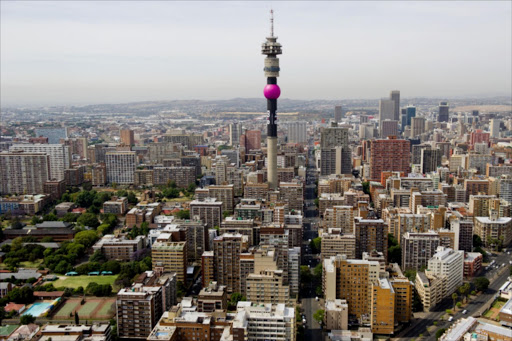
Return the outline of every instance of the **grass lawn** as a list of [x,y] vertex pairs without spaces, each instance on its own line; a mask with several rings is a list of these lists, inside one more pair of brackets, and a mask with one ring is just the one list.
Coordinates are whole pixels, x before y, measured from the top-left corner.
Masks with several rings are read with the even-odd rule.
[[55,313],[55,316],[57,316],[65,318],[69,318],[69,314],[74,311],[75,308],[79,305],[79,301],[77,300],[67,300],[64,304],[60,309],[60,310]]
[[107,316],[113,313],[113,312],[115,308],[115,300],[106,300],[103,305],[99,310],[97,314],[98,315],[103,316]]
[[80,307],[78,311],[79,316],[90,317],[91,317],[92,313],[97,307],[101,302],[102,301],[97,300],[87,301],[87,298],[85,304]]
[[497,301],[493,302],[492,307],[497,309],[501,309],[505,304],[507,302],[504,302],[500,300],[495,300]]
[[[43,260],[42,259],[32,262],[28,261],[24,261],[20,262],[18,267],[21,268],[27,268],[36,269],[42,264]],[[7,265],[3,263],[0,263],[0,269],[8,269]]]
[[71,277],[62,276],[52,284],[57,288],[62,286],[66,287],[75,288],[81,286],[85,289],[89,283],[94,282],[101,284],[111,284],[115,292],[114,286],[114,282],[118,276],[117,275],[105,276],[89,276],[83,275],[85,276],[69,276]]
[[491,318],[492,314],[493,316],[493,312],[490,308],[490,310],[488,310],[482,315],[487,318]]

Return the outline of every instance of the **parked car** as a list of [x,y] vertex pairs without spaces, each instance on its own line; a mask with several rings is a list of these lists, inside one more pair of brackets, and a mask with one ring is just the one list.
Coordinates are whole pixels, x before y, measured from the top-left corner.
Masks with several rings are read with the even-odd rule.
[[462,313],[463,314],[467,314],[467,310],[463,310]]

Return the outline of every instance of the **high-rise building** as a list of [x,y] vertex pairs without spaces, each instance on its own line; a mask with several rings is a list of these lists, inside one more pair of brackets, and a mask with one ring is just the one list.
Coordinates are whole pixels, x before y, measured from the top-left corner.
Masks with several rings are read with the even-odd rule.
[[471,132],[470,137],[470,144],[473,146],[478,143],[482,143],[483,142],[489,144],[490,133],[489,132],[485,132],[480,129],[476,129],[475,131]]
[[132,146],[135,144],[134,135],[134,131],[129,129],[121,129],[120,132],[120,139],[121,143],[128,146]]
[[256,273],[248,274],[246,281],[246,294],[247,300],[257,303],[270,303],[274,304],[283,303],[288,303],[290,299],[290,287],[284,283],[283,270],[263,270]]
[[360,216],[355,218],[354,232],[356,239],[356,258],[361,259],[364,252],[370,253],[375,250],[384,254],[387,255],[388,236],[388,225],[381,219],[362,219]]
[[389,136],[398,136],[398,121],[392,120],[385,120],[382,122],[381,137],[385,138]]
[[224,234],[213,240],[215,278],[219,285],[225,285],[228,293],[241,292],[240,279],[240,255],[243,251],[243,247],[246,242],[247,237],[243,236],[240,234]]
[[267,100],[267,110],[268,114],[267,131],[267,150],[268,164],[267,168],[269,188],[274,189],[278,186],[277,179],[277,118],[276,114],[277,108],[277,101],[281,92],[280,88],[277,84],[277,79],[280,69],[278,55],[282,54],[281,44],[277,43],[277,38],[274,34],[273,12],[271,9],[271,26],[270,35],[262,45],[262,54],[266,55],[264,71],[267,78],[267,84],[264,89],[264,95]]
[[500,132],[500,127],[501,121],[498,119],[491,119],[490,122],[490,128],[491,138],[499,138]]
[[419,269],[428,265],[428,261],[435,253],[437,248],[440,244],[440,240],[438,234],[432,231],[428,231],[430,232],[420,233],[406,232],[403,237],[401,242],[402,252],[402,270],[414,269],[419,270]]
[[222,211],[223,203],[215,199],[217,198],[207,198],[203,201],[195,200],[190,203],[190,217],[198,217],[202,222],[206,224],[208,228],[220,227],[221,225],[223,214],[222,216]]
[[398,90],[394,90],[390,92],[390,98],[394,103],[394,116],[393,120],[395,120],[398,122],[400,119],[400,91]]
[[432,172],[437,171],[437,168],[441,166],[442,157],[442,153],[440,149],[425,148],[421,150],[421,173],[424,174]]
[[136,166],[137,159],[136,152],[130,151],[121,151],[117,152],[107,152],[105,155],[105,160],[107,176],[107,182],[111,184],[114,183],[125,185],[132,184],[134,183],[134,178]]
[[54,128],[48,127],[43,127],[39,128],[36,128],[35,131],[36,137],[42,137],[40,136],[47,137],[48,139],[48,143],[51,144],[58,144],[60,141],[60,139],[66,139],[68,136],[67,132],[67,128],[53,127]]
[[411,137],[414,138],[418,138],[419,136],[425,132],[425,123],[426,121],[424,117],[412,117],[411,120]]
[[71,155],[68,147],[60,144],[13,144],[9,149],[11,152],[16,151],[23,151],[29,153],[45,153],[49,155],[50,163],[49,162],[50,172],[50,179],[55,180],[65,180],[65,169],[70,168],[71,160]]
[[0,152],[0,195],[11,194],[42,194],[44,191],[44,184],[50,179],[50,159],[48,155],[44,153],[16,152]]
[[371,327],[373,333],[382,334],[394,334],[395,316],[395,291],[388,278],[380,278],[379,280],[372,283],[371,288],[370,303],[371,301]]
[[473,247],[473,230],[474,224],[472,219],[466,219],[462,220],[458,219],[454,219],[450,221],[451,230],[455,232],[456,240],[457,250],[461,250],[467,252],[471,252]]
[[233,337],[233,341],[256,340],[275,340],[292,341],[296,339],[296,332],[295,309],[292,307],[286,307],[285,304],[259,304],[251,302],[244,302],[240,301],[237,306],[237,312],[233,321],[232,331]]
[[307,122],[303,121],[294,121],[296,122],[291,122],[287,124],[288,130],[288,142],[293,143],[303,143],[307,142]]
[[352,259],[356,258],[356,237],[352,234],[327,233],[323,233],[321,237],[322,237],[321,246],[321,254],[322,260],[335,256],[339,254],[343,254],[347,256],[347,258]]
[[229,132],[230,144],[231,146],[235,146],[240,145],[240,137],[242,134],[242,124],[238,122],[234,122],[229,124]]
[[512,175],[508,174],[510,175],[505,175],[501,178],[499,186],[499,195],[500,199],[504,200],[511,204],[512,204]]
[[370,314],[371,308],[370,300],[371,290],[371,284],[378,280],[380,266],[379,262],[353,259],[347,259],[347,255],[339,255],[323,260],[323,289],[326,300],[342,299],[346,300],[349,306],[349,314],[352,314],[359,318],[363,315]]
[[512,218],[508,217],[504,217],[498,218],[498,212],[492,210],[490,217],[474,217],[474,233],[480,237],[485,247],[488,247],[492,245],[508,245],[512,240]]
[[279,185],[280,190],[279,194],[281,202],[288,204],[289,210],[301,211],[304,206],[304,190],[303,186],[304,186],[302,182],[281,182]]
[[449,106],[447,102],[440,102],[439,105],[438,118],[438,122],[448,122],[449,120]]
[[440,277],[446,277],[444,292],[445,297],[456,291],[458,287],[462,285],[463,281],[464,263],[464,251],[454,251],[453,249],[440,246],[436,249],[436,252],[428,262],[428,270]]
[[334,121],[337,122],[341,122],[343,117],[342,108],[342,107],[340,104],[339,106],[335,106],[334,111]]
[[320,161],[320,167],[321,175],[340,174],[350,174],[352,170],[351,167],[351,151],[348,142],[349,133],[348,128],[342,127],[338,127],[336,122],[329,127],[324,129],[321,133],[321,137],[320,146],[321,150]]
[[129,288],[124,288],[119,291],[116,299],[118,334],[120,338],[127,339],[140,339],[145,340],[150,334],[153,328],[161,317],[164,310],[163,305],[163,295],[161,286],[145,286],[138,283]]
[[385,171],[394,171],[403,172],[406,174],[410,172],[410,141],[406,140],[401,140],[394,138],[387,138],[389,139],[371,140],[370,143],[370,165],[371,179],[381,181],[381,173]]
[[177,274],[177,280],[186,285],[187,248],[187,243],[184,241],[177,242],[169,241],[156,241],[151,248],[151,253],[153,268],[159,267],[163,267],[165,272],[173,272]]
[[244,148],[245,148],[246,153],[247,152],[251,150],[260,150],[261,148],[261,131],[257,130],[246,130],[245,133],[240,136],[240,146]]
[[398,117],[396,120],[395,117],[395,101],[390,99],[380,99],[379,104],[379,132],[382,137],[382,122],[386,120],[394,120],[398,121]]
[[416,107],[409,105],[406,109],[406,125],[411,125],[412,119],[414,117],[416,117]]

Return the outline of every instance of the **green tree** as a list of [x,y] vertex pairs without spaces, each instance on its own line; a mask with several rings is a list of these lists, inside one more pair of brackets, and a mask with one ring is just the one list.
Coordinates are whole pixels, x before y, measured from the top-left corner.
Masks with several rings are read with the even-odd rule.
[[93,228],[97,228],[100,224],[96,215],[92,213],[84,213],[77,219],[77,223],[81,225],[82,226],[87,226]]
[[230,305],[235,308],[239,301],[246,301],[246,297],[241,294],[242,293],[234,292],[235,293],[231,294],[230,301]]
[[321,249],[321,237],[316,237],[310,242],[310,246],[312,250],[313,253],[320,253]]
[[22,315],[20,318],[20,324],[22,325],[26,325],[34,323],[36,319],[35,317],[29,314],[27,315]]
[[454,303],[454,307],[455,307],[458,297],[457,293],[454,292],[451,297],[452,297],[452,299]]
[[223,218],[226,219],[227,217],[231,216],[231,213],[228,211],[224,211],[223,214]]
[[490,283],[488,279],[485,277],[479,277],[474,280],[474,282],[475,286],[478,291],[486,291]]
[[74,213],[68,212],[61,218],[59,220],[70,223],[75,222],[76,222],[79,216],[79,215]]
[[458,289],[459,293],[463,296],[464,302],[466,301],[467,297],[469,294],[471,289],[471,285],[469,283],[465,283]]
[[319,206],[319,198],[315,198],[314,201],[315,206],[318,208]]
[[447,309],[445,310],[446,314],[451,315],[452,314],[452,310],[451,309]]
[[303,284],[308,283],[311,281],[312,277],[312,275],[309,267],[307,266],[301,266],[300,269],[301,279],[301,283]]
[[75,236],[74,239],[75,242],[83,245],[87,248],[93,245],[99,238],[96,231],[92,230],[86,230],[78,232]]
[[404,271],[404,274],[409,280],[414,282],[416,277],[416,272],[417,274],[416,270],[412,269],[411,269]]
[[362,182],[363,192],[366,194],[370,194],[370,184],[367,180],[366,182]]
[[93,187],[91,182],[84,182],[82,185],[82,187],[84,190],[91,191]]
[[2,321],[5,317],[6,315],[6,311],[5,313],[4,307],[0,307],[0,325],[2,325]]
[[24,225],[23,224],[17,216],[16,219],[15,217],[13,221],[12,219],[11,228],[14,229],[22,229]]
[[463,307],[462,306],[462,301],[461,303],[460,301],[456,303],[456,307],[459,308]]
[[132,204],[136,205],[138,202],[138,200],[134,192],[129,192],[127,198],[128,202],[131,204]]
[[177,212],[176,212],[175,216],[179,219],[185,220],[190,219],[190,210],[181,210]]
[[388,261],[391,263],[401,263],[402,251],[400,245],[395,245],[388,248]]
[[325,312],[323,309],[318,309],[313,315],[313,319],[314,319],[320,324],[322,324],[324,320]]
[[58,219],[58,218],[55,214],[51,213],[47,214],[43,216],[43,221],[57,221]]
[[88,208],[92,205],[96,195],[96,191],[85,191],[87,190],[80,192],[75,201],[76,204],[81,207]]
[[436,340],[438,339],[444,334],[446,330],[445,328],[442,328],[438,330],[435,334]]
[[40,223],[43,222],[43,219],[42,219],[37,216],[33,216],[31,220],[31,225],[35,225]]

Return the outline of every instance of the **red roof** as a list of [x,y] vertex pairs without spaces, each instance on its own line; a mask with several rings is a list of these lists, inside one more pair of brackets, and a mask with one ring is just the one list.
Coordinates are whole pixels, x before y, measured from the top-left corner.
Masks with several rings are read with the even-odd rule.
[[38,297],[45,298],[43,297],[53,298],[62,297],[64,293],[64,291],[55,291],[51,292],[41,291],[36,291],[32,294],[36,297]]
[[16,304],[12,302],[11,302],[7,304],[4,309],[6,312],[15,311],[19,311],[25,307],[25,305],[21,304]]

